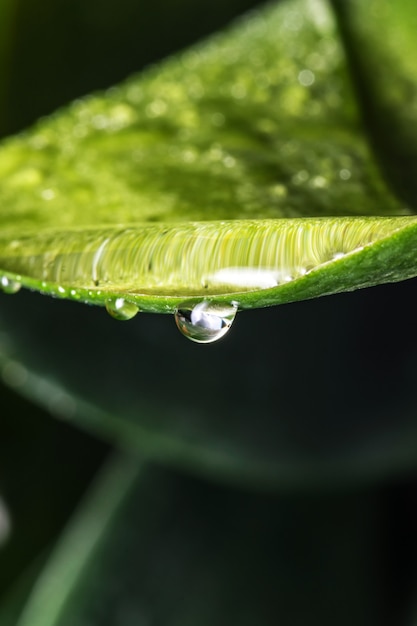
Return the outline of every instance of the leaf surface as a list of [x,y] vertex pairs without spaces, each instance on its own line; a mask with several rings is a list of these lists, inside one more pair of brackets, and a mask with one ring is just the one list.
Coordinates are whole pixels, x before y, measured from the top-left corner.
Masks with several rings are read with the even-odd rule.
[[417,41],[415,35],[417,27],[417,6],[413,0],[403,0],[396,2],[373,0],[368,2],[333,0],[353,79],[366,126],[386,181],[400,198],[415,211],[417,203],[417,185],[416,180],[417,158],[417,69],[415,61],[417,53]]
[[[106,93],[80,101],[18,138],[7,141],[0,152],[2,217],[1,252],[6,278],[60,296],[100,303],[125,293],[144,310],[169,312],[185,297],[205,297],[204,276],[218,274],[209,296],[220,301],[238,301],[241,308],[253,308],[408,278],[415,274],[415,218],[385,183],[368,144],[340,39],[326,3],[295,0],[265,10],[230,31]],[[13,329],[10,341],[1,347],[4,363],[18,362],[27,374],[19,391],[103,438],[161,460],[229,480],[288,486],[380,478],[415,466],[415,326],[412,306],[413,282],[400,285],[261,310],[246,312],[220,346],[201,350],[176,335],[174,323],[146,314],[123,326],[93,308],[24,293],[3,299],[0,311],[2,330]],[[195,276],[189,263],[181,269],[180,249],[191,250],[198,240]],[[143,260],[160,237],[167,238],[161,252],[151,255],[152,272]],[[128,244],[117,248],[117,241],[130,239],[144,243],[137,259]],[[216,266],[215,246],[220,234],[223,267]],[[158,265],[163,285],[147,285]],[[281,252],[290,273],[281,274]]]
[[[333,219],[324,223],[308,217],[407,214],[407,208],[390,193],[379,173],[363,133],[334,20],[324,1],[297,0],[264,10],[231,30],[101,95],[89,97],[37,125],[33,130],[4,144],[0,154],[2,233],[0,241],[0,270],[4,271],[3,281],[14,280],[32,289],[101,305],[113,296],[125,296],[145,311],[170,312],[185,297],[233,298],[243,308],[265,306],[415,276],[414,261],[404,262],[403,238],[390,236],[405,228],[408,243],[413,237],[414,218],[391,221]],[[385,255],[362,255],[359,250],[384,240]],[[332,259],[355,251],[355,258],[332,267]],[[299,278],[324,265],[319,277]],[[283,219],[297,216],[305,216],[305,222]]]

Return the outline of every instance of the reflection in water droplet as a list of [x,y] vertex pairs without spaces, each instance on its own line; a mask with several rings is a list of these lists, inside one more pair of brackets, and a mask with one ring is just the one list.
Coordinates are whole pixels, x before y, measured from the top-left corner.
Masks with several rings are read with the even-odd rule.
[[139,311],[138,307],[134,304],[125,300],[124,298],[120,297],[119,298],[108,300],[106,303],[106,310],[113,318],[121,321],[125,321],[133,318]]
[[182,334],[192,341],[199,343],[210,343],[218,340],[224,336],[230,328],[233,322],[237,312],[237,305],[233,304],[217,304],[206,301],[199,302],[191,301],[182,303],[177,309],[175,315],[175,319],[177,326]]
[[0,280],[0,287],[2,291],[8,294],[13,294],[18,292],[21,288],[21,284],[17,281],[11,279],[5,276],[2,276]]

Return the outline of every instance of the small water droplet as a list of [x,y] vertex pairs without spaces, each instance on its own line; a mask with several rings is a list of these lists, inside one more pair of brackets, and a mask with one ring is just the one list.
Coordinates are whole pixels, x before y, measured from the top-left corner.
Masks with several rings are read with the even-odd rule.
[[41,191],[41,196],[43,199],[48,201],[54,199],[56,194],[54,190],[49,188]]
[[344,168],[340,170],[339,175],[342,180],[349,180],[351,177],[351,171],[348,169]]
[[327,180],[322,176],[315,176],[311,181],[311,186],[315,188],[323,188],[327,186]]
[[139,311],[138,307],[134,304],[125,300],[124,298],[120,297],[119,298],[108,300],[106,303],[106,310],[113,318],[121,321],[125,321],[133,318]]
[[192,301],[182,303],[177,309],[175,315],[175,319],[177,326],[182,334],[192,341],[199,343],[210,343],[218,340],[226,334],[230,328],[233,322],[237,312],[237,305],[233,304],[220,304],[207,301],[201,301],[199,302]]
[[0,281],[0,285],[1,289],[4,293],[10,294],[14,294],[18,292],[21,288],[21,286],[20,282],[11,279],[5,276],[3,276]]
[[231,88],[231,93],[233,98],[240,100],[245,98],[247,94],[247,90],[244,84],[233,84]]
[[310,70],[309,69],[305,69],[301,71],[300,71],[298,75],[298,82],[303,86],[308,87],[312,85],[315,81],[315,77],[314,73]]
[[147,116],[151,118],[155,118],[161,116],[165,114],[168,108],[166,102],[160,99],[156,99],[149,103],[146,108],[146,112]]
[[301,170],[294,175],[293,174],[292,181],[293,183],[298,185],[303,183],[307,181],[308,180],[310,176],[307,170]]
[[286,196],[287,196],[288,192],[287,188],[284,185],[280,184],[276,184],[272,186],[269,189],[271,195],[277,198],[282,198]]
[[188,163],[192,163],[195,162],[197,155],[195,151],[191,149],[186,149],[182,154],[182,158],[184,162]]
[[228,168],[232,168],[235,166],[236,162],[236,160],[231,156],[226,156],[223,160],[224,165]]

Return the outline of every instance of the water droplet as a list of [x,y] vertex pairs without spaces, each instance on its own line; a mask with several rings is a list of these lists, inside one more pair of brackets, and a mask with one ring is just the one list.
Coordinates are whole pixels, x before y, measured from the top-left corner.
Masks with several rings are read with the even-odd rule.
[[349,180],[351,177],[351,173],[349,169],[344,168],[340,170],[339,175],[342,180]]
[[149,103],[146,108],[146,112],[147,116],[151,118],[155,118],[164,115],[166,112],[168,107],[165,101],[157,99]]
[[139,311],[138,307],[134,304],[125,300],[124,298],[120,297],[119,298],[108,300],[106,303],[106,310],[113,318],[121,321],[125,321],[133,318]]
[[10,294],[14,294],[18,292],[21,288],[21,286],[20,282],[11,279],[5,276],[3,276],[0,281],[0,285],[1,289],[4,293]]
[[196,154],[193,150],[189,149],[187,150],[185,150],[182,154],[182,158],[184,162],[189,163],[193,163],[196,159]]
[[108,121],[105,115],[99,114],[94,116],[93,115],[91,122],[93,127],[99,130],[105,129],[108,124]]
[[235,166],[236,162],[236,160],[231,156],[226,156],[223,160],[224,165],[228,168],[232,168]]
[[48,201],[54,199],[56,194],[54,190],[49,188],[41,191],[41,196],[43,199]]
[[175,319],[177,326],[182,334],[192,341],[199,343],[210,343],[218,340],[226,334],[230,328],[233,322],[237,312],[237,304],[219,304],[206,301],[197,302],[191,301],[182,303],[177,309],[175,315]]
[[211,114],[211,121],[214,126],[219,127],[223,126],[225,122],[225,117],[222,113],[218,112]]
[[295,184],[301,184],[305,182],[309,179],[310,176],[307,170],[300,170],[299,172],[295,174],[292,178],[292,182]]
[[231,88],[231,93],[233,98],[238,99],[243,99],[245,98],[247,94],[247,90],[244,84],[233,84]]
[[315,176],[311,181],[311,186],[315,188],[323,188],[327,186],[327,180],[322,176]]
[[298,75],[298,82],[303,86],[308,87],[312,85],[313,84],[315,80],[315,76],[313,72],[312,71],[308,69],[303,69],[305,70],[300,71]]
[[269,188],[270,194],[278,198],[283,197],[284,197],[288,194],[288,190],[287,189],[284,185],[280,184],[275,184]]

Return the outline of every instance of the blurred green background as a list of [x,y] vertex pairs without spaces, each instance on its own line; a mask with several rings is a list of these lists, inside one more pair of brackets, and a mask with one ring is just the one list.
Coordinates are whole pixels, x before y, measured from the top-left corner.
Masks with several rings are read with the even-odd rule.
[[[416,492],[417,446],[417,335],[414,312],[416,280],[401,284],[241,315],[226,342],[209,348],[187,344],[167,318],[147,316],[121,326],[97,310],[28,293],[0,297],[0,343],[13,348],[29,369],[69,382],[69,388],[109,407],[116,415],[118,404],[129,406],[130,396],[163,397],[168,414],[149,416],[149,429],[172,432],[196,447],[195,457],[169,470],[178,459],[168,451],[165,469],[157,468],[126,509],[116,532],[127,538],[135,527],[143,543],[133,556],[104,558],[94,576],[111,569],[123,578],[134,569],[128,558],[139,559],[132,576],[151,588],[139,602],[174,607],[151,618],[92,611],[91,625],[246,624],[297,626],[311,624],[412,624],[417,589]],[[260,4],[250,0],[121,0],[116,4],[107,0],[0,0],[0,98],[0,130],[3,137],[16,132],[75,98],[108,86],[223,27],[235,16]],[[7,599],[17,583],[41,567],[69,517],[116,442],[126,445],[126,437],[97,438],[98,428],[79,430],[52,403],[46,411],[3,384],[0,390],[0,493],[10,511],[11,534],[0,550],[0,592]],[[195,606],[186,619],[170,596],[183,597],[192,586],[194,572],[206,570],[204,593],[193,590]],[[159,565],[163,573],[152,586],[147,577],[163,545],[172,563]],[[219,456],[217,471],[200,459],[202,437]],[[3,381],[19,388],[19,374],[9,364],[2,367]],[[138,593],[134,585],[129,593],[114,596],[121,606]],[[146,524],[139,502],[152,514]],[[153,456],[164,462],[164,450]],[[217,562],[209,557],[218,550]]]

